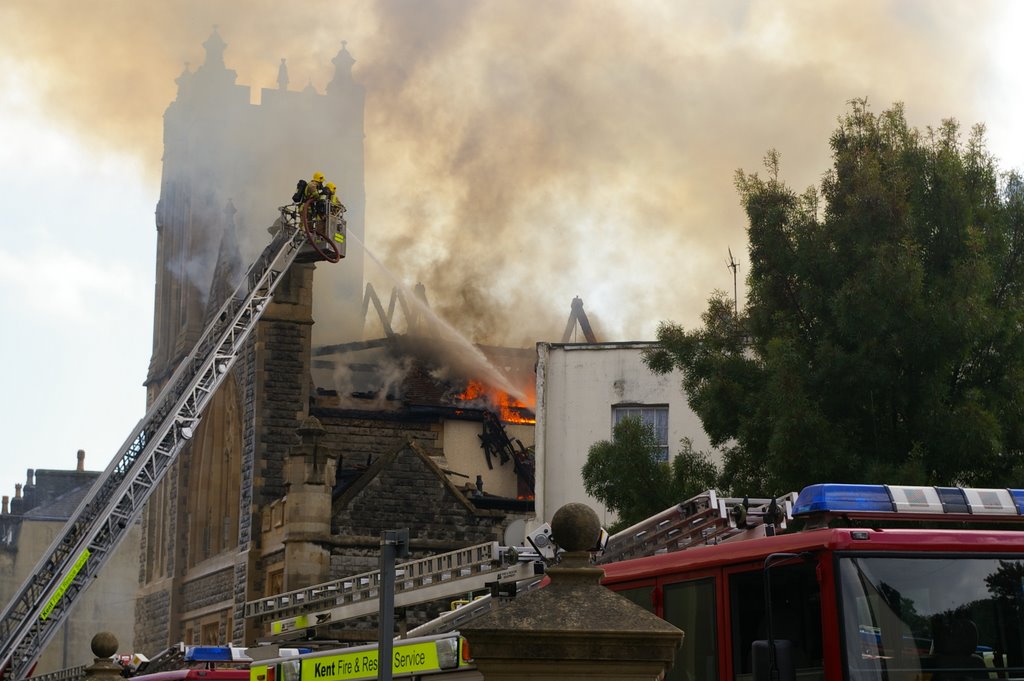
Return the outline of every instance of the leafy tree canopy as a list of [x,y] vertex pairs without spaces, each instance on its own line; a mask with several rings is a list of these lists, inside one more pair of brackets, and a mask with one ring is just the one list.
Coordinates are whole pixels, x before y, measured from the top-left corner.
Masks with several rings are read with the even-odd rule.
[[779,180],[780,156],[773,150],[766,158],[767,176],[737,172],[736,185],[749,222],[748,300],[738,316],[725,292],[713,293],[700,328],[689,330],[668,321],[658,327],[659,346],[646,353],[647,366],[662,374],[679,367],[689,403],[701,419],[713,445],[726,451],[722,482],[739,494],[767,495],[791,491],[816,482],[1010,486],[1024,483],[1024,185],[1018,173],[1000,173],[984,142],[984,127],[976,126],[964,140],[955,120],[922,132],[907,125],[902,104],[875,115],[864,101],[854,101],[830,139],[833,163],[819,186],[798,195]]
[[636,418],[625,418],[614,427],[612,440],[595,443],[589,450],[587,460],[582,471],[585,490],[618,515],[618,522],[608,530],[613,533],[647,518],[669,507],[715,486],[717,470],[705,453],[694,451],[689,440],[683,440],[681,451],[670,463],[657,460],[658,441],[653,429]]

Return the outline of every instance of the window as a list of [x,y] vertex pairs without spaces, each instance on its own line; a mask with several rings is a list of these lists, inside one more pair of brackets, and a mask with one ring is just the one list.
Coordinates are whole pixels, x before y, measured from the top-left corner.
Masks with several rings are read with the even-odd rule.
[[717,629],[715,607],[715,582],[713,578],[703,578],[664,586],[664,615],[666,620],[684,632],[684,640],[673,665],[666,677],[666,681],[701,681],[718,679]]
[[187,559],[189,568],[238,546],[239,502],[241,474],[242,431],[240,424],[241,400],[235,380],[227,380],[213,397],[208,408],[208,415],[199,426],[188,454],[188,492],[186,499]]
[[201,645],[218,645],[222,643],[220,635],[220,625],[219,620],[201,624]]
[[625,418],[639,419],[642,423],[651,427],[657,439],[658,445],[657,460],[667,462],[669,458],[668,435],[668,406],[646,406],[634,405],[632,406],[613,406],[613,427]]
[[652,594],[653,586],[644,586],[631,589],[627,589],[616,592],[649,612],[654,613],[654,608]]
[[154,489],[144,511],[144,523],[147,529],[144,535],[146,563],[145,582],[149,583],[165,577],[167,570],[166,559],[168,551],[168,523],[170,503],[170,489],[174,486],[173,478],[178,474],[177,464],[173,464],[165,477]]
[[266,595],[276,595],[284,592],[284,567],[282,566],[269,569],[267,573],[265,592]]
[[[771,566],[771,631],[774,639],[789,641],[797,677],[803,680],[820,680],[824,678],[820,586],[817,579],[815,563],[800,562]],[[733,573],[729,578],[730,615],[733,666],[737,681],[748,681],[753,675],[752,647],[755,640],[766,641],[769,623],[765,605],[763,569]]]
[[1022,678],[1024,663],[1024,561],[1018,555],[996,556],[939,555],[931,556],[850,556],[839,559],[844,650],[854,678],[870,681],[884,681],[931,676],[932,681],[948,681],[955,679]]

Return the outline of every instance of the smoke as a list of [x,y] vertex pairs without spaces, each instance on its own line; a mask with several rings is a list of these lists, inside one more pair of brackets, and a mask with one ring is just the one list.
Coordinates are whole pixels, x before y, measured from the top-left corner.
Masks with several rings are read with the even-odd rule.
[[399,402],[394,401],[402,395],[401,389],[403,382],[415,364],[411,357],[396,357],[385,352],[374,352],[372,356],[372,363],[366,363],[362,366],[369,369],[368,375],[360,376],[346,362],[336,362],[332,374],[333,384],[338,396],[338,407],[343,408],[354,408],[377,411],[394,410]]
[[[985,29],[1002,5],[997,2],[904,0],[804,1],[765,3],[602,0],[399,0],[301,3],[183,0],[154,3],[120,0],[97,3],[16,0],[0,8],[3,63],[29,72],[48,115],[97,146],[139,153],[156,182],[160,170],[162,114],[177,92],[174,80],[189,61],[193,71],[203,59],[201,45],[216,23],[228,46],[224,59],[243,85],[275,87],[280,58],[287,57],[291,90],[311,85],[322,92],[342,39],[355,59],[354,77],[366,90],[366,243],[403,282],[424,282],[433,309],[475,342],[514,345],[559,339],[574,295],[582,297],[591,320],[600,319],[601,340],[649,339],[660,319],[695,324],[711,290],[732,287],[726,249],[737,254],[743,277],[744,220],[731,180],[736,169],[758,170],[766,149],[781,151],[783,177],[799,190],[818,181],[829,162],[828,137],[849,99],[865,96],[879,109],[904,100],[911,123],[925,127],[952,115],[971,125],[986,118],[976,107],[990,71]],[[317,333],[329,336],[331,321],[318,318]],[[259,190],[288,194],[288,186]]]

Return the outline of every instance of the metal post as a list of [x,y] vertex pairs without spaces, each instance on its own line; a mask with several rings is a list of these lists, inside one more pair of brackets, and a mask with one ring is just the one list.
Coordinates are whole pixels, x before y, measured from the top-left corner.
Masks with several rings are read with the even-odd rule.
[[738,317],[738,302],[737,279],[737,272],[740,264],[735,261],[731,252],[731,248],[728,249],[729,259],[727,266],[732,272],[734,281],[734,317]]
[[378,663],[378,680],[385,681],[392,681],[392,665],[391,661],[393,649],[395,571],[395,557],[409,557],[409,531],[407,527],[399,530],[385,530],[381,532],[381,546],[379,568],[380,573]]

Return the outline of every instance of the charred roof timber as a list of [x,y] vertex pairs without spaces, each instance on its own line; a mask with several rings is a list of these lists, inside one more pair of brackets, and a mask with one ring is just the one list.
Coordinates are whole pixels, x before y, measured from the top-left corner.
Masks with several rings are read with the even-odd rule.
[[596,344],[597,340],[583,307],[583,300],[577,296],[572,300],[570,315],[562,339],[563,344],[571,341],[577,323],[587,342]]
[[396,306],[400,308],[405,320],[407,333],[417,335],[436,335],[432,320],[422,311],[429,310],[425,288],[421,282],[416,285],[413,292],[413,300],[409,301],[398,287],[393,287],[389,298],[388,307],[385,311],[378,295],[371,283],[366,283],[362,306],[362,316],[364,328],[366,323],[366,316],[371,303],[376,311],[385,336],[389,338],[395,335],[393,324],[395,320]]

